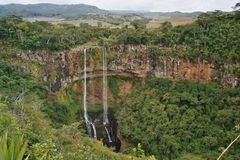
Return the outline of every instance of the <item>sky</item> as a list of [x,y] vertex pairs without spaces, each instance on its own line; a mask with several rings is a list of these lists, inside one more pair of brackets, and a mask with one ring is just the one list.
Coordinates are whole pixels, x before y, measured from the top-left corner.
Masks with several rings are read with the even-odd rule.
[[178,11],[186,12],[199,11],[212,11],[216,10],[231,11],[233,6],[238,2],[240,2],[240,0],[0,0],[0,4],[18,3],[25,4],[45,3],[64,4],[85,4],[94,5],[102,9],[113,10],[134,10],[155,11],[165,12]]

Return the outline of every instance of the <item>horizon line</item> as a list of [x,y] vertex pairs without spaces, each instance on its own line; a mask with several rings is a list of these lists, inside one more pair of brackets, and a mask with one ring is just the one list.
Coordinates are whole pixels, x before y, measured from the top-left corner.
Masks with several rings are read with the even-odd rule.
[[145,12],[155,13],[159,12],[160,13],[172,13],[176,12],[185,13],[191,13],[200,12],[204,13],[211,12],[219,11],[226,12],[232,12],[235,10],[229,11],[231,10],[214,10],[202,11],[198,10],[192,11],[182,11],[178,10],[172,11],[163,11],[147,10],[143,10],[139,9],[138,11],[138,9],[134,10],[128,9],[106,9],[99,7],[100,6],[84,3],[67,3],[63,4],[53,3],[0,3],[0,6],[9,5],[26,5],[24,6],[31,5],[47,4],[52,5],[59,5],[57,6],[65,5],[69,6],[74,5],[83,5],[97,7],[99,9],[109,11],[123,11],[138,12],[147,13]]

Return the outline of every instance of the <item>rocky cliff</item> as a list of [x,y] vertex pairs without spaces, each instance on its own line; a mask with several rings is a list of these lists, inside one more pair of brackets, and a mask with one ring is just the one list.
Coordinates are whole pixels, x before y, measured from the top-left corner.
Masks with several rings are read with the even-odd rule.
[[[139,78],[154,77],[168,78],[178,80],[190,80],[198,82],[218,81],[223,85],[229,87],[239,87],[239,77],[233,75],[232,72],[234,65],[223,65],[224,70],[219,68],[219,66],[206,60],[198,58],[194,60],[192,60],[185,58],[166,56],[160,56],[153,58],[149,56],[149,49],[145,46],[119,46],[108,49],[108,75],[114,75],[126,77],[135,77]],[[19,65],[23,72],[29,72],[40,80],[48,82],[50,90],[53,92],[57,91],[61,88],[67,86],[68,83],[83,79],[83,48],[76,48],[69,51],[65,51],[54,53],[50,53],[46,51],[26,52],[18,52],[17,55],[13,62]],[[88,77],[102,77],[102,57],[103,49],[99,48],[88,49]]]

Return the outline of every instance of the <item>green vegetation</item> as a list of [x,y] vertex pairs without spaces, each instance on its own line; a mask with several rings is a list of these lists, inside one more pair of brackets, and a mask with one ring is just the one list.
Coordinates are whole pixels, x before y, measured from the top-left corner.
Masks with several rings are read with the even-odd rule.
[[96,38],[108,36],[107,30],[102,29],[98,29],[95,27],[84,28],[78,27],[71,25],[65,24],[53,25],[47,22],[35,22],[31,23],[26,21],[24,21],[20,18],[15,16],[6,17],[0,18],[0,35],[1,35],[0,39],[1,43],[5,46],[11,45],[17,47],[18,49],[29,50],[38,50],[45,49],[54,51],[57,50],[69,49],[74,46],[83,44],[93,39],[94,36]]
[[[47,22],[36,21],[31,23],[24,21],[19,17],[13,16],[4,17],[0,18],[0,41],[3,46],[15,46],[20,49],[25,50],[40,50],[45,49],[54,51],[68,49],[90,42],[100,45],[117,45],[126,44],[138,45],[142,44],[147,45],[156,45],[172,49],[165,54],[173,56],[194,58],[198,57],[210,60],[219,64],[226,63],[235,63],[239,62],[239,53],[240,47],[239,34],[240,25],[238,16],[239,12],[237,9],[236,12],[230,13],[216,12],[209,14],[204,14],[200,15],[196,22],[187,25],[172,27],[171,23],[168,22],[162,23],[160,29],[146,29],[147,19],[137,20],[133,20],[130,24],[135,27],[124,26],[126,27],[112,29],[100,27],[94,27],[81,24],[80,27],[67,24],[62,24],[54,25]],[[102,23],[97,24],[102,26]]]
[[[240,89],[224,89],[215,84],[199,84],[187,81],[175,82],[169,80],[159,79],[154,79],[148,81],[145,85],[132,94],[127,101],[122,107],[118,113],[118,120],[121,133],[133,143],[141,143],[146,153],[155,155],[160,159],[178,159],[190,157],[202,157],[202,159],[215,159],[231,141],[236,138],[239,133],[238,127],[240,122],[240,113],[239,109],[240,95]],[[238,157],[240,142],[236,142],[236,143],[225,156],[226,159],[234,159]],[[189,155],[190,153],[196,155]]]
[[23,74],[19,71],[18,71],[16,65],[15,67],[9,64],[8,62],[4,61],[0,61],[0,72],[1,76],[0,78],[0,82],[1,98],[4,98],[6,102],[7,101],[12,103],[16,103],[22,99],[25,95],[26,94],[31,94],[31,92],[39,93],[39,95],[41,95],[41,91],[44,95],[44,90],[39,86],[37,86],[33,79],[32,79],[30,75],[24,74]]
[[[65,106],[63,101],[60,101],[58,97],[53,100],[49,100],[47,97],[48,93],[43,85],[34,81],[31,76],[19,71],[17,67],[13,66],[8,61],[0,61],[0,71],[1,75],[0,80],[0,135],[3,135],[0,141],[0,160],[7,160],[9,156],[14,156],[12,160],[21,160],[25,158],[36,160],[42,159],[47,160],[66,160],[70,159],[75,160],[86,160],[90,159],[97,160],[154,160],[154,157],[143,157],[139,158],[129,155],[125,155],[120,153],[116,153],[105,147],[103,145],[100,141],[90,139],[85,133],[82,124],[81,118],[75,123],[68,121],[72,118],[70,107]],[[27,139],[28,143],[24,142],[23,139]],[[24,137],[19,137],[19,135],[24,135]],[[8,141],[7,137],[10,137]]]
[[117,77],[109,77],[108,80],[108,86],[111,90],[113,94],[113,98],[117,99],[119,96],[120,89],[118,88],[121,86],[119,86],[121,82],[120,81]]
[[[23,137],[17,137],[16,139],[12,139],[9,145],[8,144],[8,132],[6,131],[0,139],[0,160],[22,160],[24,156],[27,146],[27,142],[23,142]],[[26,160],[28,159],[27,157]]]
[[[231,70],[224,65],[230,65],[236,78],[240,78],[240,31],[240,11],[238,2],[233,13],[217,12],[201,14],[194,23],[182,26],[176,26],[168,22],[161,23],[159,28],[147,29],[148,19],[143,17],[139,19],[126,15],[118,17],[91,15],[102,21],[96,21],[96,26],[92,26],[86,23],[82,23],[78,25],[64,24],[52,24],[44,21],[28,22],[17,16],[10,16],[0,17],[0,137],[0,160],[6,159],[19,160],[23,159],[36,160],[42,159],[53,160],[154,160],[153,155],[160,159],[200,160],[211,160],[216,159],[229,143],[239,135],[240,117],[240,88],[232,89],[224,88],[214,83],[203,84],[186,81],[174,81],[163,79],[151,79],[143,83],[133,78],[130,78],[135,88],[140,87],[128,97],[121,97],[122,91],[121,86],[126,79],[115,77],[108,77],[108,85],[114,98],[109,104],[115,107],[109,108],[116,112],[121,135],[129,142],[129,148],[125,148],[126,154],[113,152],[110,148],[106,148],[101,141],[90,139],[86,134],[83,126],[81,101],[79,97],[82,97],[81,85],[69,86],[58,91],[49,93],[49,82],[42,83],[31,75],[23,72],[23,67],[11,65],[11,61],[18,65],[18,59],[16,55],[20,52],[36,53],[43,50],[52,54],[58,51],[70,50],[75,47],[92,46],[97,48],[103,46],[113,47],[121,45],[146,45],[149,59],[155,63],[160,56],[207,60],[217,68],[223,70]],[[223,160],[235,160],[239,158],[240,142],[236,141],[224,156]],[[103,59],[97,49],[93,49],[92,58],[88,57],[88,62],[97,63]],[[49,64],[43,67],[35,59],[32,74],[41,73],[36,71],[46,69]],[[101,87],[97,87],[91,98],[95,98],[101,102]],[[113,25],[118,25],[126,22],[126,25],[119,28],[106,28],[103,21]],[[88,111],[96,113],[100,111],[99,104],[88,104],[94,106]],[[58,72],[48,73],[50,83],[56,79]],[[109,62],[117,56],[118,52],[109,54]],[[136,51],[129,57],[145,57]],[[61,16],[68,13],[64,12],[53,16]],[[45,16],[54,14],[46,12]],[[96,84],[103,81],[97,79]],[[124,49],[124,55],[129,53]],[[122,90],[128,90],[128,86]],[[90,18],[85,14],[86,19]],[[77,67],[73,63],[73,68]]]

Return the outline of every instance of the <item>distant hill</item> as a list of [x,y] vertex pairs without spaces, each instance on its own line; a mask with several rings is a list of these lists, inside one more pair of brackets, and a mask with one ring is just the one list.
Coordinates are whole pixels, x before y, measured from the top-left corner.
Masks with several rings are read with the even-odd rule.
[[194,18],[199,16],[199,15],[203,13],[201,12],[189,12],[191,13],[183,12],[178,12],[180,11],[172,12],[156,12],[142,11],[126,10],[111,10],[112,13],[119,14],[136,14],[144,16],[153,17],[162,17],[160,16],[165,17],[190,17]]
[[175,11],[177,12],[146,12],[142,14],[145,16],[151,16],[149,17],[155,16],[170,17],[190,17],[195,18],[199,16],[199,15],[203,13],[204,12],[190,12],[192,13],[185,12],[181,12]]
[[202,13],[200,12],[187,13],[179,12],[154,12],[144,11],[122,10],[110,10],[112,11],[103,10],[95,6],[88,5],[84,4],[62,5],[52,4],[46,3],[42,3],[40,4],[30,4],[26,5],[20,4],[14,4],[0,5],[0,16],[12,15],[16,15],[24,17],[53,17],[74,18],[78,18],[82,16],[82,15],[93,14],[116,14],[120,15],[135,14],[143,16],[154,17],[162,17],[160,16],[167,17],[196,17]]
[[35,16],[52,17],[56,16],[59,17],[78,17],[85,14],[89,14],[93,13],[98,14],[102,13],[106,13],[109,11],[102,10],[95,6],[87,5],[83,4],[65,5],[59,5],[53,4],[44,3],[40,4],[30,4],[26,5],[20,4],[16,4],[0,5],[0,16],[12,15],[16,15],[24,17],[37,17]]

